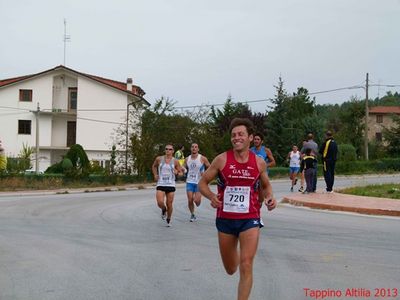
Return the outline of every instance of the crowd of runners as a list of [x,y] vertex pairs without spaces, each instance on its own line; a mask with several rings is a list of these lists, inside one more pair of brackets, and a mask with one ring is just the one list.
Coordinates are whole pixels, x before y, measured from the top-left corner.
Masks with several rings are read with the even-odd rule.
[[[189,221],[193,223],[196,219],[195,209],[201,204],[201,195],[208,199],[212,207],[216,209],[216,225],[220,254],[226,272],[232,276],[239,268],[238,299],[248,299],[252,287],[253,277],[253,263],[257,250],[260,230],[263,226],[261,215],[261,209],[264,204],[269,211],[276,207],[277,202],[273,195],[272,188],[268,175],[268,168],[275,166],[276,162],[270,149],[263,145],[263,134],[255,132],[251,121],[243,118],[234,118],[231,123],[229,129],[232,148],[216,156],[211,164],[205,156],[199,153],[199,145],[195,143],[191,144],[190,155],[184,159],[183,146],[179,146],[175,154],[173,145],[168,143],[165,147],[165,154],[157,157],[152,166],[153,175],[156,182],[156,198],[157,204],[161,211],[161,218],[166,221],[166,226],[170,228],[173,209],[173,202],[176,189],[176,178],[186,178],[186,191],[190,216]],[[313,140],[313,135],[309,134],[300,152],[295,144],[287,156],[289,164],[291,185],[290,189],[293,193],[298,177],[301,173],[301,186],[299,191],[305,193],[316,192],[316,180],[317,156],[319,152],[323,156],[325,181],[327,182],[327,192],[332,191],[334,161],[328,162],[329,155],[336,154],[337,148],[332,136],[328,131],[326,140],[321,150]],[[217,193],[211,190],[209,184],[216,179],[217,185]],[[327,176],[330,181],[328,185]]]

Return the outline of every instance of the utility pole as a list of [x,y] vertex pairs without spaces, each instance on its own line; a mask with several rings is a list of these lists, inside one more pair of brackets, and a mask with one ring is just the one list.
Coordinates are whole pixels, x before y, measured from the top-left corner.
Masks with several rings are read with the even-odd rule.
[[36,142],[35,159],[35,173],[38,174],[39,174],[39,118],[40,106],[38,101],[37,106],[37,110],[33,113],[35,113],[36,123]]
[[365,133],[364,142],[365,154],[365,158],[368,162],[369,159],[368,144],[368,129],[369,131],[368,124],[369,115],[368,98],[368,93],[369,79],[369,75],[370,74],[366,73],[366,85],[365,90],[366,94],[365,103]]

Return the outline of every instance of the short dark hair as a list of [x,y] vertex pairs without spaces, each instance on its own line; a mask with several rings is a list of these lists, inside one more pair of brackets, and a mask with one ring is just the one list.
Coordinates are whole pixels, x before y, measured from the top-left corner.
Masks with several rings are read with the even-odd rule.
[[307,136],[307,141],[314,139],[313,138],[313,134],[312,133],[308,133]]
[[312,151],[312,149],[310,148],[306,148],[305,150],[305,154],[308,155],[310,155]]
[[331,131],[329,130],[327,131],[326,132],[326,136],[328,137],[332,137],[333,135]]
[[245,126],[247,131],[249,135],[253,135],[254,133],[254,126],[252,121],[246,118],[235,118],[231,121],[229,129],[229,133],[232,133],[232,129],[235,127],[240,126]]
[[255,136],[259,136],[261,140],[264,140],[264,136],[261,132],[257,132],[254,134],[254,138]]

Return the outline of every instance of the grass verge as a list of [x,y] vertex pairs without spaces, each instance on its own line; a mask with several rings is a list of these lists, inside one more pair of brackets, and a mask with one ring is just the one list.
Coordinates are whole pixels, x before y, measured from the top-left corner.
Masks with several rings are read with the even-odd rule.
[[363,196],[376,197],[396,199],[400,199],[400,185],[398,184],[377,184],[375,185],[371,185],[359,187],[353,187],[340,190],[340,193],[355,195]]

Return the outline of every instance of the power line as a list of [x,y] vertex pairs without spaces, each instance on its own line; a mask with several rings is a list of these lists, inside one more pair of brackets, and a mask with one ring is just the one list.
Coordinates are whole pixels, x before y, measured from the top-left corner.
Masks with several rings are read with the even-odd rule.
[[18,110],[29,111],[27,112],[31,111],[29,109],[25,109],[13,107],[1,106],[0,107],[0,108],[7,109],[16,110]]
[[[363,88],[365,87],[361,85],[355,85],[353,86],[345,87],[327,90],[313,92],[309,92],[308,95],[314,95],[326,93],[329,93],[342,90],[347,90]],[[224,103],[222,104],[207,104],[188,106],[184,106],[174,107],[177,109],[195,108],[208,107],[215,106],[213,107],[222,106],[226,104]],[[272,98],[268,98],[264,99],[244,101],[233,102],[236,103],[241,103],[246,104],[250,103],[267,102],[272,100]],[[293,98],[293,96],[289,96],[289,98]]]
[[369,86],[384,87],[400,87],[400,85],[392,84],[370,84]]
[[21,115],[22,114],[26,115],[26,113],[24,112],[16,112],[14,113],[0,113],[1,116],[17,115]]
[[316,92],[310,92],[307,94],[312,95],[327,93],[343,90],[348,90],[355,89],[364,88],[364,87],[360,85],[356,85],[354,86],[346,87],[333,89],[329,90],[320,91]]
[[102,123],[106,123],[119,125],[123,125],[126,123],[118,122],[107,121],[94,119],[87,118],[77,117],[77,119],[79,119],[89,121],[97,122]]

